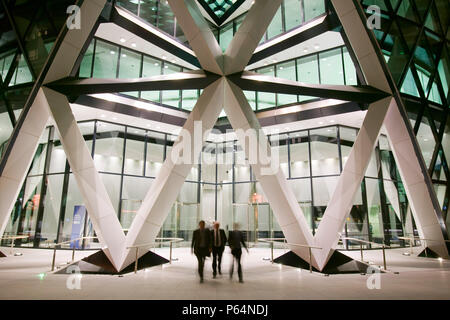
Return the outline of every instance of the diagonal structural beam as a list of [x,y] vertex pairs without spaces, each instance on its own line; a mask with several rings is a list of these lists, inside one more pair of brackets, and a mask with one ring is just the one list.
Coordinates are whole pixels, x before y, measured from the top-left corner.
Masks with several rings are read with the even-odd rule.
[[[444,240],[448,238],[446,230],[433,188],[416,140],[412,133],[412,129],[403,106],[401,98],[392,79],[382,56],[376,53],[381,52],[373,35],[367,31],[364,21],[362,9],[353,0],[331,0],[361,67],[367,84],[390,94],[392,99],[387,98],[370,107],[362,127],[343,171],[338,180],[337,187],[331,198],[315,238],[315,242],[326,249],[316,255],[321,270],[325,267],[339,238],[339,234],[352,207],[354,197],[364,174],[380,129],[384,122],[393,151],[396,162],[402,177],[407,195],[413,209],[413,214],[418,226],[421,237],[434,240],[427,243],[430,248],[443,257],[448,258],[448,250]],[[378,103],[379,107],[373,108]]]
[[125,241],[125,236],[117,216],[106,189],[96,168],[90,152],[81,133],[66,96],[47,88],[42,88],[46,98],[46,104],[55,122],[60,139],[68,161],[89,214],[89,218],[93,225],[100,242],[104,246],[108,246],[103,250],[117,270],[122,254],[121,247]]
[[[171,150],[160,171],[143,201],[141,206],[136,215],[128,232],[125,246],[123,259],[121,263],[121,268],[124,268],[135,260],[135,251],[126,248],[141,244],[152,243],[155,239],[162,226],[167,215],[175,201],[187,177],[200,155],[207,136],[206,132],[212,129],[218,118],[223,108],[224,94],[224,79],[221,78],[205,89],[202,93],[189,117],[184,125],[181,133]],[[184,148],[182,152],[190,152],[187,161],[176,161],[180,156],[180,147]],[[145,254],[144,246],[141,251],[141,255]],[[183,153],[182,157],[187,156]]]
[[235,34],[230,44],[225,52],[224,61],[224,70],[226,75],[242,72],[248,64],[254,52],[281,4],[282,0],[256,0],[248,12],[246,17]]
[[354,86],[336,85],[310,84],[258,74],[254,72],[244,71],[240,77],[238,74],[227,77],[231,80],[243,90],[289,94],[311,96],[328,99],[336,99],[346,101],[350,101],[366,103],[371,103],[387,97],[389,94],[369,86]]
[[[284,175],[278,163],[269,157],[269,153],[261,152],[257,158],[257,163],[251,163],[253,171],[263,190],[265,195],[269,202],[286,239],[289,243],[307,245],[313,245],[313,238],[302,210]],[[246,136],[252,137],[258,140],[258,149],[263,150],[269,150],[270,146],[267,137],[260,139],[252,135],[259,135],[261,127],[243,92],[240,88],[230,81],[226,79],[225,88],[225,98],[224,109],[231,124],[234,130],[242,130],[247,135],[237,135],[239,143],[244,150],[246,158],[250,159],[251,155],[251,151],[249,145],[246,141]],[[295,246],[290,249],[306,261],[309,261],[309,255],[308,248],[304,247]],[[266,167],[268,163],[272,163],[272,170]],[[313,265],[317,268],[317,264],[313,256]],[[312,249],[314,254],[316,249]]]
[[127,92],[136,91],[149,91],[174,90],[203,89],[211,84],[219,78],[216,74],[205,74],[202,70],[164,75],[160,75],[146,78],[130,79],[100,79],[94,78],[78,80],[79,79],[65,79],[48,84],[47,87],[66,95],[76,96],[84,94],[107,93]]
[[168,0],[170,6],[188,41],[195,53],[203,69],[210,72],[221,75],[223,74],[223,62],[222,51],[218,43],[207,22],[203,16],[195,0],[186,0],[182,1],[176,0]]
[[339,240],[339,234],[343,229],[346,219],[350,212],[353,205],[354,198],[360,187],[368,166],[372,154],[378,140],[383,122],[391,105],[395,104],[395,100],[391,96],[372,104],[369,108],[356,140],[339,178],[335,189],[330,200],[315,236],[315,244],[323,249],[315,256],[318,261],[319,269],[323,269],[331,256]]
[[45,97],[41,88],[42,83],[51,82],[69,76],[81,50],[87,39],[89,34],[105,5],[106,0],[83,1],[80,10],[86,13],[81,21],[81,30],[69,30],[65,27],[58,37],[43,69],[37,79],[14,129],[9,143],[0,163],[0,235],[4,232],[8,219],[21,188],[39,143],[39,138],[43,132],[49,118],[49,114],[45,104]]

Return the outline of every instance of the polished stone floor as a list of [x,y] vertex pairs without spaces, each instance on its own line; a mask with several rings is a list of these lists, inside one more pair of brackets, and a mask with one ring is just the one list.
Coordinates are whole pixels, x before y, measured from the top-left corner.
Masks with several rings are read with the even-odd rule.
[[[54,274],[50,271],[53,251],[44,249],[14,249],[12,253],[22,253],[21,256],[11,256],[9,248],[1,247],[0,250],[9,256],[5,258],[0,258],[0,299],[182,299],[225,299],[239,300],[244,299],[288,299],[292,300],[331,299],[450,299],[450,262],[404,255],[410,249],[393,249],[386,252],[388,272],[380,275],[379,289],[369,289],[367,284],[376,284],[374,276],[357,274],[325,276],[321,274],[274,264],[264,259],[270,257],[270,250],[263,248],[253,248],[243,256],[244,276],[244,283],[238,283],[236,275],[231,281],[228,275],[231,258],[228,250],[224,253],[223,275],[215,279],[212,278],[211,259],[207,260],[205,271],[205,282],[200,285],[196,272],[196,260],[188,248],[175,248],[172,255],[178,259],[171,264],[146,269],[120,277],[116,275],[82,275],[80,281],[80,289],[68,289],[77,282],[68,275]],[[376,266],[382,266],[382,255],[380,250],[365,251],[364,259]],[[66,266],[72,255],[71,251],[58,251],[56,260],[58,266]],[[156,249],[156,253],[168,258],[169,252],[167,248]],[[76,259],[80,259],[93,252],[76,252]],[[344,252],[355,258],[360,259],[359,251]],[[286,250],[276,248],[274,256],[282,255]],[[414,253],[418,253],[419,248],[414,248]]]

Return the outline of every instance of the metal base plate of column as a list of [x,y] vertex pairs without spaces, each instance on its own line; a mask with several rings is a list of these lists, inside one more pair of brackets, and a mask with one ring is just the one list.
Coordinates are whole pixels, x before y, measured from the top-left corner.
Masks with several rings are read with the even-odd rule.
[[[57,274],[67,274],[67,269],[72,266],[78,266],[80,269],[80,273],[85,274],[104,274],[119,275],[134,272],[135,263],[134,262],[128,266],[120,272],[117,271],[106,256],[103,251],[99,251],[91,255],[60,270],[54,273]],[[170,261],[150,251],[138,259],[138,270],[139,270],[168,263]]]
[[426,247],[418,256],[419,257],[435,258],[439,258],[440,257],[437,253],[430,249],[431,248]]
[[[315,267],[312,268],[313,271],[325,274],[335,274],[358,273],[367,273],[367,269],[371,266],[369,265],[353,259],[345,255],[340,252],[335,250],[322,272],[318,271]],[[293,267],[298,268],[309,270],[309,263],[301,258],[293,252],[290,251],[285,254],[273,260],[277,263]]]

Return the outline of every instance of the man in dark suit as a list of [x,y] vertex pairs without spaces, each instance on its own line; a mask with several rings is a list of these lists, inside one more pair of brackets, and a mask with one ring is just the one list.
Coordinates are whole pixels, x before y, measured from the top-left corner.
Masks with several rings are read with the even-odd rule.
[[241,264],[242,246],[249,252],[244,240],[242,232],[238,230],[239,228],[239,224],[235,223],[233,227],[234,230],[229,232],[229,236],[228,241],[233,257],[233,262],[231,266],[230,275],[231,280],[233,276],[234,266],[234,260],[236,260],[238,266],[238,270],[239,282],[243,283],[243,279],[242,268]]
[[203,273],[204,265],[206,257],[210,255],[212,249],[211,246],[211,235],[210,230],[205,228],[205,221],[199,221],[199,229],[194,231],[193,236],[191,247],[191,251],[195,254],[198,260],[198,271],[200,278],[200,283],[203,283]]
[[213,260],[212,264],[213,270],[213,277],[216,278],[217,272],[217,268],[220,275],[221,273],[221,265],[222,257],[227,239],[224,229],[220,229],[220,223],[215,221],[213,230],[211,231],[212,245],[212,250]]

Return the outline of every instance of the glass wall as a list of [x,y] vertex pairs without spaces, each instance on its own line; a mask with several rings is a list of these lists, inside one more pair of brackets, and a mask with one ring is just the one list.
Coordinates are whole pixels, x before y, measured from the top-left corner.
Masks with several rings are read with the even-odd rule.
[[[312,84],[349,85],[358,85],[356,69],[348,51],[346,47],[342,46],[328,50],[294,59],[281,62],[259,68],[252,71],[265,75],[284,79]],[[319,98],[299,95],[299,96],[294,95],[247,91],[246,95],[251,103],[255,99],[254,110],[261,110],[281,106],[289,104],[314,100]],[[256,94],[256,99],[252,97]]]
[[[262,43],[291,30],[321,15],[325,14],[326,10],[324,0],[283,0],[281,5],[271,22],[266,32],[261,40]],[[246,13],[223,25],[219,28],[215,27],[217,31],[217,38],[223,51],[225,51],[228,46],[231,42],[233,36],[237,31],[240,25],[244,19],[247,13]]]
[[[87,51],[81,64],[79,73],[79,77],[108,78],[144,78],[159,75],[183,72],[187,69],[159,58],[150,56],[98,39],[94,39]],[[261,68],[252,70],[262,74],[297,81],[314,84],[341,84],[353,85],[357,84],[356,69],[345,46],[298,58],[281,62]],[[124,92],[126,96],[143,99],[165,106],[191,111],[195,105],[200,93],[200,90],[173,90],[164,92],[156,91]],[[245,93],[251,105],[254,110],[263,110],[295,103],[319,99],[314,97],[247,91]],[[330,72],[331,68],[340,72]]]
[[[94,39],[88,48],[80,66],[79,75],[82,78],[116,78],[129,79],[150,77],[160,75],[183,72],[189,69],[187,69],[165,60],[161,58],[152,57],[130,49],[99,39]],[[131,97],[144,99],[155,103],[179,109],[192,110],[199,96],[199,90],[172,90],[162,92],[156,91],[125,92],[121,94]]]
[[177,23],[176,19],[167,1],[165,0],[117,0],[115,3],[124,8],[168,34],[176,38],[181,42],[187,45],[186,39],[180,27]]
[[[193,167],[160,232],[160,237],[183,237],[187,246],[200,218],[210,223],[218,219],[225,229],[230,230],[236,222],[246,233],[248,241],[255,242],[262,237],[284,237],[267,199],[237,141],[217,143],[207,142],[202,153],[201,163]],[[52,243],[69,240],[75,230],[82,235],[95,235],[89,219],[83,219],[81,228],[77,230],[73,222],[75,213],[85,210],[84,203],[73,175],[68,164],[58,136],[52,126],[43,134],[29,174],[7,228],[6,234],[30,234],[30,241],[23,241],[22,245],[32,247],[47,247]],[[80,122],[79,126],[123,228],[128,229],[171,148],[176,137],[159,132],[99,120]],[[336,186],[340,174],[358,133],[358,129],[337,125],[323,127],[269,137],[272,144],[272,152],[278,152],[280,167],[294,193],[312,232],[316,232]],[[403,246],[400,236],[417,234],[403,186],[386,136],[381,136],[364,179],[358,192],[342,233],[349,237],[354,237],[395,246]],[[85,248],[99,246],[95,241],[83,244]],[[352,243],[345,243],[348,249],[354,249]]]

